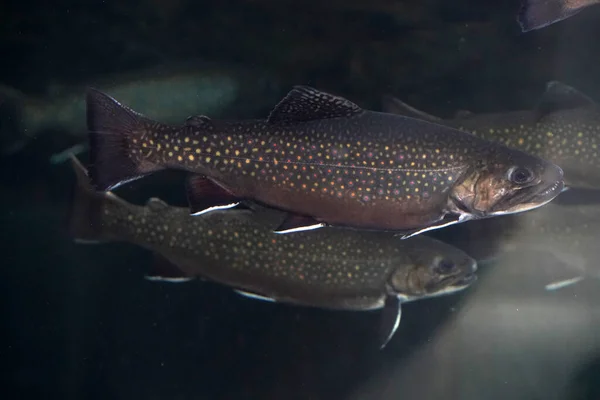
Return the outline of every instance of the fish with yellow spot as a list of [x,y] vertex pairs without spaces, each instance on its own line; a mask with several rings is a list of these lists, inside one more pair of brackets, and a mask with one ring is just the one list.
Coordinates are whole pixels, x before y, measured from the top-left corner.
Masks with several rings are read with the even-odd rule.
[[[569,207],[564,207],[554,202],[544,207],[524,214],[484,220],[469,224],[458,225],[439,232],[438,239],[443,238],[453,245],[473,256],[480,263],[496,263],[508,256],[515,256],[524,269],[532,267],[532,263],[540,262],[538,277],[547,290],[557,290],[588,279],[600,280],[600,266],[598,262],[600,251],[597,238],[600,231],[600,207],[596,204],[579,205],[580,201],[574,198],[568,200],[575,204]],[[580,195],[577,191],[569,191],[560,197],[576,197]]]
[[[381,333],[383,346],[392,337],[400,321],[401,303],[464,290],[476,280],[476,262],[465,253],[437,240],[423,236],[402,240],[384,232],[328,228],[279,236],[258,221],[255,212],[243,209],[217,211],[200,216],[191,216],[187,208],[172,207],[154,197],[144,206],[131,204],[109,192],[94,192],[83,166],[73,157],[73,165],[77,179],[70,217],[70,232],[73,237],[83,242],[116,241],[132,243],[157,253],[163,260],[162,271],[150,274],[148,278],[156,280],[185,281],[198,277],[229,286],[241,294],[256,298],[303,306],[344,310],[383,310]],[[265,210],[265,219],[278,217],[270,210]]]
[[475,114],[465,111],[459,111],[454,119],[442,119],[419,110],[391,96],[383,96],[383,110],[389,112],[421,119],[466,131],[486,140],[495,141],[516,149],[524,151],[555,163],[563,169],[565,176],[565,184],[570,187],[580,187],[600,189],[600,106],[587,96],[576,89],[558,81],[552,81],[547,83],[545,92],[534,109],[494,113]]
[[227,121],[201,116],[191,117],[181,126],[167,125],[142,116],[104,93],[91,89],[87,93],[87,117],[90,142],[90,173],[94,186],[99,190],[108,190],[128,181],[166,168],[181,169],[204,175],[207,179],[195,189],[204,193],[191,207],[194,213],[235,206],[243,200],[250,200],[289,212],[289,216],[275,231],[282,233],[318,228],[325,225],[402,232],[405,237],[467,220],[525,211],[538,207],[552,200],[562,189],[562,170],[542,159],[476,137],[468,133],[413,118],[365,110],[348,100],[304,86],[297,86],[274,108],[266,120]]

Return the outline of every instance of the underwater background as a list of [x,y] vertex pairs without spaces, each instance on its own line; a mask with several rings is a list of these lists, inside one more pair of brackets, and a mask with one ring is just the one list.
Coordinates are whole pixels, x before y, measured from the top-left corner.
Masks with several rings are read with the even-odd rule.
[[[479,113],[534,109],[548,81],[562,81],[600,102],[600,6],[538,31],[522,33],[516,20],[519,1],[363,0],[300,1],[276,0],[201,1],[181,0],[65,1],[7,0],[0,5],[0,204],[2,337],[3,399],[416,399],[600,399],[600,241],[600,226],[584,218],[569,226],[569,234],[553,240],[593,243],[574,254],[525,248],[507,256],[494,251],[494,227],[485,228],[485,240],[464,242],[472,223],[438,231],[434,236],[463,247],[474,257],[486,252],[475,284],[461,293],[405,304],[397,334],[382,351],[377,344],[378,313],[323,310],[262,302],[240,296],[226,287],[206,282],[174,284],[152,282],[142,278],[154,261],[151,252],[123,243],[88,245],[75,243],[66,230],[74,177],[70,164],[60,157],[62,151],[85,142],[85,86],[105,85],[109,94],[153,118],[182,120],[193,113],[226,119],[263,118],[294,85],[306,85],[337,94],[371,110],[381,110],[381,97],[390,94],[433,115],[451,119],[458,109]],[[172,204],[185,205],[181,174],[170,171],[128,184],[115,192],[139,205],[154,195]],[[585,259],[596,277],[552,292],[544,285],[579,274],[570,267]],[[570,218],[547,212],[561,226]],[[519,238],[518,223],[508,235]]]

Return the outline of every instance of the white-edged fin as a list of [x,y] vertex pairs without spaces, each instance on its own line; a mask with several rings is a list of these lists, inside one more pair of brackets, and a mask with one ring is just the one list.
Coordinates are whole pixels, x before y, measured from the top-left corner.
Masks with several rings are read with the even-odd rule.
[[252,299],[264,301],[269,302],[276,302],[276,300],[271,298],[253,293],[242,291],[243,290],[234,289],[235,292],[245,297],[251,298]]
[[192,213],[189,215],[195,216],[202,215],[213,211],[233,208],[239,205],[241,203],[239,202],[234,202],[234,203],[223,205],[210,207],[203,210]]
[[157,282],[179,283],[183,283],[188,282],[195,279],[195,277],[170,277],[154,276],[146,275],[144,278],[147,280]]
[[274,233],[279,234],[286,234],[290,233],[306,231],[318,229],[326,226],[325,225],[324,223],[318,223],[313,225],[297,227],[283,230],[274,231]]
[[585,278],[582,276],[579,276],[575,277],[550,283],[545,286],[545,290],[550,291],[558,290],[566,287],[571,286],[582,281]]
[[381,340],[380,350],[386,346],[395,333],[399,325],[401,318],[401,301],[399,297],[395,296],[387,296],[384,307],[382,311],[380,333],[380,342]]
[[88,144],[77,144],[73,146],[58,153],[53,154],[48,161],[52,164],[55,165],[61,164],[70,159],[71,155],[77,155],[82,153],[88,150]]
[[468,214],[461,214],[455,219],[445,222],[441,222],[438,224],[430,226],[408,233],[400,234],[400,239],[404,240],[423,233],[429,231],[435,230],[456,224],[470,220],[472,217]]

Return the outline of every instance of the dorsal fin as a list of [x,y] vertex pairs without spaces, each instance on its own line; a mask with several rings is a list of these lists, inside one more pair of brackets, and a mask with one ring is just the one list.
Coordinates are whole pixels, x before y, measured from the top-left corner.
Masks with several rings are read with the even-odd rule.
[[198,115],[194,116],[191,116],[186,119],[185,124],[187,126],[201,127],[211,123],[211,119],[207,116],[203,115]]
[[403,102],[397,98],[389,95],[384,95],[382,98],[382,108],[384,112],[389,113],[410,117],[427,121],[439,123],[442,119],[417,109]]
[[546,89],[536,107],[536,112],[538,119],[557,111],[578,108],[593,106],[595,103],[592,99],[578,90],[570,86],[558,81],[551,81],[546,84]]
[[158,211],[163,210],[169,208],[169,206],[167,203],[160,199],[155,197],[152,197],[146,202],[146,206],[153,210],[154,211]]
[[295,86],[275,107],[271,112],[267,121],[270,123],[295,122],[304,122],[313,120],[346,117],[350,117],[361,113],[364,111],[357,105],[344,98],[326,93],[307,86]]

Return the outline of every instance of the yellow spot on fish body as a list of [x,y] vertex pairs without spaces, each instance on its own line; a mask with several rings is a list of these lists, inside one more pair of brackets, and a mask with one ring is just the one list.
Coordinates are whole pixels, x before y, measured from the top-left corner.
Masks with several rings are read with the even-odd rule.
[[181,161],[179,162],[183,161],[183,160],[182,156],[178,156],[177,159],[178,157],[178,161]]
[[578,132],[577,136],[581,138],[583,135],[583,133],[582,132]]
[[523,138],[519,138],[518,140],[518,144],[521,145],[524,143],[524,139]]
[[205,160],[207,163],[211,161],[211,157],[206,157]]
[[187,137],[185,137],[184,140],[185,143],[188,143],[189,142],[189,138]]
[[173,152],[170,152],[168,153],[169,157],[173,157]]
[[218,156],[222,156],[221,155],[220,151],[216,151],[215,154],[215,156],[220,157]]
[[188,158],[190,161],[194,161],[194,159],[195,159],[193,155],[190,154],[188,157]]
[[549,137],[552,137],[553,135],[554,134],[550,131],[549,131],[545,134]]

